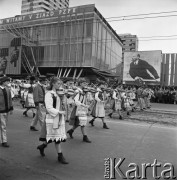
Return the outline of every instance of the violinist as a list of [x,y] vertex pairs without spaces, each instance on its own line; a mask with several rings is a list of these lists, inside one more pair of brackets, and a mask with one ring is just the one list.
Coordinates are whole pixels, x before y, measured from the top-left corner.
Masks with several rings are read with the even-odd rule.
[[109,129],[105,122],[105,103],[106,99],[104,95],[103,88],[104,90],[104,84],[100,83],[98,89],[97,87],[97,91],[95,95],[95,99],[96,101],[94,109],[92,112],[93,119],[90,121],[89,122],[93,127],[94,125],[94,121],[96,118],[100,118],[102,120],[103,124],[103,128],[105,129]]

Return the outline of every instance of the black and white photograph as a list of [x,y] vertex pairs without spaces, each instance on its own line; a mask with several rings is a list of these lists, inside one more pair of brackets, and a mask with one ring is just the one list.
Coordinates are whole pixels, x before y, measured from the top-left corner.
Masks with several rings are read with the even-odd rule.
[[148,51],[142,52],[144,51],[130,52],[125,52],[124,55],[124,74],[123,81],[131,81],[140,78],[145,81],[149,81],[160,82],[161,66],[162,59],[162,55],[161,51],[157,51],[159,50],[155,51]]
[[0,0],[0,180],[104,180],[109,179],[126,180],[156,180],[177,179],[177,23],[177,0],[31,0]]

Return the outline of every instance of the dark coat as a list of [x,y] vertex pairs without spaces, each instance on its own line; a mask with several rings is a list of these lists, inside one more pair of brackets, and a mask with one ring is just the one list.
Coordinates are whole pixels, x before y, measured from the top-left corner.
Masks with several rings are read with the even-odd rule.
[[44,87],[39,84],[37,84],[34,88],[33,94],[34,98],[34,102],[37,107],[39,103],[44,103],[45,93]]
[[[143,60],[139,59],[138,62],[138,64],[136,64],[133,62],[130,63],[130,66],[129,73],[132,78],[135,79],[135,77],[140,77],[144,79],[158,79],[159,77],[158,73],[157,72],[154,67],[147,62]],[[151,77],[147,71],[147,70],[151,73],[153,77]]]
[[5,89],[0,88],[0,113],[7,113],[12,110],[13,110],[12,102],[11,93],[9,89],[7,88],[3,88]]

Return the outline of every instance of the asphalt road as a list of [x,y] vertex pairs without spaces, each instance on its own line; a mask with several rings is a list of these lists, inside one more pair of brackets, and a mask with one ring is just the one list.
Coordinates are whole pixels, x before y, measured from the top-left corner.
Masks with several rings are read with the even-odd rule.
[[[36,148],[40,143],[38,140],[39,136],[39,132],[31,132],[29,129],[32,114],[28,113],[30,117],[23,117],[22,114],[23,110],[18,107],[10,117],[8,123],[8,140],[11,148],[6,148],[0,147],[0,180],[78,180],[104,180],[104,170],[105,172],[104,161],[105,158],[117,158],[116,161],[120,158],[125,158],[125,160],[120,167],[124,173],[131,168],[127,166],[131,163],[135,163],[138,165],[141,175],[142,163],[153,163],[155,158],[156,160],[161,163],[162,167],[158,169],[158,176],[165,168],[162,166],[166,163],[171,163],[174,167],[175,175],[177,176],[176,172],[177,168],[177,132],[176,127],[161,125],[154,123],[134,122],[122,120],[123,121],[107,119],[107,123],[110,128],[109,130],[103,130],[101,120],[98,119],[95,123],[95,127],[91,127],[88,125],[86,129],[89,137],[92,141],[91,144],[82,142],[82,137],[80,128],[77,129],[74,134],[74,139],[68,139],[67,142],[63,143],[63,152],[65,157],[69,163],[68,165],[62,165],[57,162],[57,156],[55,151],[54,144],[49,144],[45,152],[47,157],[42,158]],[[152,167],[147,170],[147,180],[153,180],[152,171]],[[116,172],[115,179],[122,179]],[[65,129],[69,129],[68,123]]]

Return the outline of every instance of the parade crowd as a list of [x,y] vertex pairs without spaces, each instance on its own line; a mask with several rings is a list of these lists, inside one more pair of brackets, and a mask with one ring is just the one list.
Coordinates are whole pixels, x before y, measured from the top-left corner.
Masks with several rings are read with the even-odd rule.
[[[13,98],[20,98],[20,102],[24,110],[23,115],[28,117],[28,111],[32,111],[33,117],[29,129],[32,131],[39,131],[36,127],[38,122],[41,128],[39,140],[42,142],[37,148],[39,151],[41,156],[45,156],[45,149],[51,142],[55,143],[55,147],[59,162],[63,164],[68,164],[68,161],[64,157],[61,144],[66,141],[67,135],[73,140],[75,130],[80,127],[81,132],[83,136],[82,138],[83,142],[91,143],[91,141],[85,127],[88,124],[93,127],[95,122],[98,118],[102,120],[103,125],[103,129],[109,129],[105,117],[106,115],[111,118],[114,113],[118,114],[119,119],[123,120],[125,112],[129,116],[137,109],[141,111],[151,108],[151,99],[153,102],[172,103],[176,102],[176,89],[163,89],[159,87],[135,86],[127,86],[120,84],[114,84],[113,86],[101,80],[93,84],[88,82],[85,78],[81,78],[74,80],[71,78],[59,78],[54,75],[49,76],[40,76],[38,77],[32,76],[28,79],[17,82],[17,81],[12,82],[7,76],[0,77],[0,130],[2,147],[9,147],[7,139],[7,122],[9,114],[12,114],[13,108]],[[66,122],[72,127],[66,131]]]

